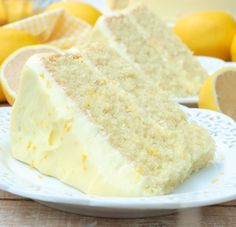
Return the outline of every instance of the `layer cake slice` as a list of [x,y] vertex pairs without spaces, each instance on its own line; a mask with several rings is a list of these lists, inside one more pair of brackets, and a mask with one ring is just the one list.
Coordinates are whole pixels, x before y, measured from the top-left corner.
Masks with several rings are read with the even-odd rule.
[[100,17],[89,37],[89,42],[97,41],[108,45],[112,48],[130,64],[137,68],[147,80],[151,80],[161,90],[165,92],[168,97],[175,98],[183,98],[197,96],[201,87],[208,76],[206,72],[201,66],[197,59],[193,56],[191,52],[173,32],[154,14],[146,7],[142,5],[139,5],[134,7],[114,13]]
[[213,141],[206,130],[193,123],[189,122],[186,116],[177,104],[170,102],[166,98],[151,81],[143,77],[139,70],[128,63],[112,48],[99,44],[91,44],[87,46],[80,46],[75,53],[68,53],[64,55],[36,55],[29,59],[24,68],[19,93],[12,112],[10,133],[12,154],[15,158],[34,167],[44,174],[55,177],[87,194],[103,196],[149,196],[160,195],[168,193],[181,183],[195,171],[207,165],[213,159],[215,146]]

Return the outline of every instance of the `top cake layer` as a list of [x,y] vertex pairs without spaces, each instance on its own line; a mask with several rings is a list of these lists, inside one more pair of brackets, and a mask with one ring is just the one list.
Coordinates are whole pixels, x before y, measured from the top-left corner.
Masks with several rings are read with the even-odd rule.
[[146,79],[153,82],[158,88],[158,89],[164,91],[170,98],[181,98],[197,96],[201,87],[208,76],[206,72],[201,66],[197,59],[193,57],[191,52],[169,28],[157,17],[152,12],[142,5],[138,5],[137,7],[121,11],[110,15],[104,16],[99,19],[92,32],[89,41],[98,41],[110,46],[112,48],[131,65],[141,72]]

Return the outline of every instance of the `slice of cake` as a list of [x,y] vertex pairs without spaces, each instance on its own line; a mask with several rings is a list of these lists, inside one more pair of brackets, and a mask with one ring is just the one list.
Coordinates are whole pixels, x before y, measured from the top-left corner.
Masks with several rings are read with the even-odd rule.
[[168,193],[185,180],[193,172],[207,165],[214,155],[215,146],[213,141],[206,130],[193,123],[188,122],[187,118],[178,105],[169,101],[159,93],[157,88],[134,67],[129,64],[111,48],[98,44],[93,44],[88,46],[80,47],[75,54],[57,55],[36,55],[30,58],[23,70],[20,90],[12,112],[10,134],[12,154],[15,158],[30,165],[45,174],[55,177],[85,193],[103,196],[150,196]]
[[153,81],[159,89],[165,91],[168,96],[172,98],[181,98],[197,96],[201,87],[208,76],[206,72],[201,66],[197,59],[193,57],[190,51],[171,30],[152,13],[152,12],[142,5],[138,5],[140,6],[114,13],[109,16],[102,16],[98,21],[90,35],[89,41],[98,41],[109,45],[130,64],[137,68],[145,77],[145,79]]
[[236,17],[236,1],[232,0],[107,0],[106,2],[109,9],[115,10],[119,9],[123,9],[129,6],[133,6],[133,5],[138,3],[142,3],[146,5],[162,19],[168,22],[175,22],[181,18],[189,14],[201,11],[225,11],[230,13]]

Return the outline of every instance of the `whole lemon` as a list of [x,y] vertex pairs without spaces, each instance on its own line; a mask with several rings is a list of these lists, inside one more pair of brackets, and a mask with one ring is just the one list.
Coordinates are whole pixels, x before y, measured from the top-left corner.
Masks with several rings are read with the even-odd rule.
[[7,28],[0,27],[0,64],[12,53],[16,50],[20,48],[25,46],[39,44],[39,40],[35,37],[34,36],[23,31]]
[[76,2],[70,1],[72,2],[56,2],[50,5],[49,6],[46,10],[47,11],[55,10],[56,9],[61,8],[65,9],[68,13],[74,16],[82,19],[88,22],[89,24],[94,25],[99,17],[101,16],[101,12],[94,7],[89,4],[81,2]]
[[216,57],[226,60],[230,60],[230,50],[231,44],[236,32],[236,23],[231,15],[224,12],[202,12],[198,13],[195,13],[182,19],[175,24],[174,31],[191,50],[197,55],[202,55]]

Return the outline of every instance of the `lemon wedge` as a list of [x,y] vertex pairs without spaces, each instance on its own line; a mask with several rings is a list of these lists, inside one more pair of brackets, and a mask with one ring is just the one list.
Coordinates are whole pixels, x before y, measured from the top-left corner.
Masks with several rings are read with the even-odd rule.
[[20,81],[20,73],[22,68],[27,60],[33,55],[39,53],[63,53],[58,49],[48,45],[36,45],[32,46],[24,47],[16,51],[5,60],[1,67],[0,80],[4,94],[9,104],[13,105],[14,102],[16,97]]
[[230,65],[232,66],[226,66],[218,70],[206,80],[202,88],[201,89],[199,99],[199,108],[211,109],[212,110],[216,111],[221,112],[231,117],[236,120],[236,90],[235,92],[236,84],[236,66]]

